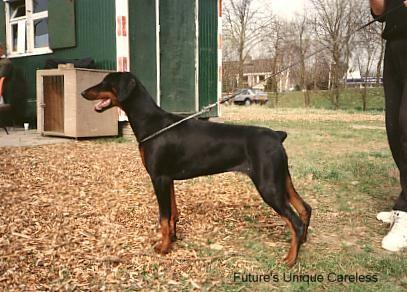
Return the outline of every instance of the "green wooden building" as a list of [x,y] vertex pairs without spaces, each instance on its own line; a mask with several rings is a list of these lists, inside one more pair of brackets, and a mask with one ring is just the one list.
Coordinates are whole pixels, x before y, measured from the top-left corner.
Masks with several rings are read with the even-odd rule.
[[[169,111],[185,114],[196,112],[206,105],[216,101],[220,93],[220,40],[221,0],[49,0],[0,0],[0,41],[7,46],[7,57],[11,60],[15,73],[20,77],[9,86],[12,97],[19,100],[19,120],[35,121],[36,111],[36,69],[43,69],[47,59],[52,58],[77,59],[88,57],[95,59],[97,69],[129,71],[137,75],[160,106]],[[216,109],[210,114],[217,115]]]

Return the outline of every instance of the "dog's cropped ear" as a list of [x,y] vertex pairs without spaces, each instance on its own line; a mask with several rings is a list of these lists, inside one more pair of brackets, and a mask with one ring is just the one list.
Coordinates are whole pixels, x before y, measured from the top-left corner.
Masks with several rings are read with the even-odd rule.
[[132,76],[128,74],[122,76],[120,82],[119,81],[118,96],[118,101],[121,103],[123,103],[130,95],[132,91],[136,88],[137,84],[136,79]]

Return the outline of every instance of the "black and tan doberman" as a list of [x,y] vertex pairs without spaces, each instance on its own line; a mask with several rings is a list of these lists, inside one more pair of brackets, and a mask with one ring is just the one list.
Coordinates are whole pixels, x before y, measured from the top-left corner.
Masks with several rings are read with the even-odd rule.
[[[233,171],[245,173],[250,177],[264,201],[274,209],[285,221],[291,232],[291,245],[285,260],[289,266],[295,265],[300,245],[306,240],[311,214],[311,207],[299,196],[294,187],[289,173],[287,156],[282,144],[287,135],[283,132],[259,127],[221,124],[195,119],[191,119],[152,139],[140,144],[139,148],[143,163],[151,178],[159,206],[160,220],[162,239],[155,247],[156,251],[162,254],[170,252],[172,242],[176,239],[176,224],[178,216],[174,191],[174,180],[183,180],[201,176]],[[95,111],[102,112],[111,107],[118,106],[126,113],[138,142],[159,130],[184,118],[167,112],[157,106],[152,98],[138,79],[130,73],[109,73],[102,82],[82,92],[83,97],[89,100],[100,100],[95,106]],[[291,206],[297,211],[297,215]]]

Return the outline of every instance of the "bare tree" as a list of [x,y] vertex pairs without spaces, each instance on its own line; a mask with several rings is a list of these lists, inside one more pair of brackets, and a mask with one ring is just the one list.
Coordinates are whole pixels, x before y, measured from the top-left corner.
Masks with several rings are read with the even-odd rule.
[[258,45],[261,40],[264,26],[266,26],[266,20],[262,16],[259,10],[255,9],[253,5],[253,0],[227,0],[224,4],[224,20],[223,24],[225,44],[229,43],[231,47],[236,53],[238,61],[238,85],[242,87],[243,81],[243,73],[244,63],[252,49]]
[[[367,89],[369,81],[368,78],[372,76],[372,66],[375,60],[378,59],[378,65],[379,69],[377,69],[378,73],[379,82],[380,82],[381,60],[383,57],[383,50],[382,39],[380,36],[380,32],[382,29],[382,25],[375,23],[367,27],[357,33],[357,40],[356,58],[358,66],[361,76],[363,80],[363,87],[361,92],[362,100],[362,108],[364,112],[367,107],[367,97],[368,93]],[[361,24],[366,23],[370,20],[370,13],[369,9],[366,9],[361,12],[362,16],[361,20]]]
[[346,64],[350,54],[350,42],[356,28],[355,24],[359,23],[360,12],[362,4],[360,1],[346,0],[311,0],[316,12],[316,30],[318,37],[330,50],[332,60],[331,67],[331,75],[332,82],[331,87],[333,92],[332,97],[332,101],[335,109],[339,109],[340,87],[340,80],[346,71],[347,71]]
[[367,106],[367,101],[368,91],[367,91],[371,69],[373,63],[374,57],[377,51],[377,46],[373,44],[369,41],[370,39],[365,37],[371,37],[371,35],[367,33],[364,33],[359,43],[358,50],[356,58],[359,71],[361,75],[363,81],[363,85],[361,93],[362,101],[362,110],[366,112]]
[[329,89],[329,72],[330,56],[325,52],[321,52],[312,58],[312,67],[311,74],[312,82],[312,86],[315,90],[328,89]]
[[221,90],[228,92],[233,92],[238,86],[237,81],[238,71],[238,61],[224,61],[222,67],[222,85],[223,89]]
[[294,59],[299,62],[299,85],[304,94],[304,103],[305,107],[310,107],[310,93],[308,89],[310,80],[310,76],[309,71],[306,65],[307,61],[307,56],[311,48],[312,40],[312,28],[310,20],[306,15],[297,15],[296,19],[291,23],[292,50]]
[[274,104],[277,108],[279,101],[279,89],[278,84],[281,78],[281,74],[277,74],[281,69],[284,65],[284,59],[289,55],[286,50],[287,46],[287,37],[286,28],[287,24],[280,19],[275,16],[265,29],[264,46],[268,48],[268,53],[270,58],[272,59],[270,71],[272,76],[267,80],[266,89],[274,93]]
[[384,28],[384,23],[381,23],[377,24],[377,23],[372,26],[376,29],[374,30],[376,34],[374,38],[377,42],[379,46],[379,53],[377,61],[376,70],[376,83],[380,85],[382,73],[382,66],[384,57],[385,47],[385,42],[383,38],[382,39],[382,35]]

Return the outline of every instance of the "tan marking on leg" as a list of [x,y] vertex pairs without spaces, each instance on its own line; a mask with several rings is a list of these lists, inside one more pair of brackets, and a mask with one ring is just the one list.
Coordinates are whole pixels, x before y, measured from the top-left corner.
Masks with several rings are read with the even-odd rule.
[[164,218],[163,217],[160,221],[161,230],[162,236],[161,242],[156,245],[155,247],[155,251],[158,253],[162,254],[166,254],[170,251],[171,247],[170,231],[170,227],[169,220]]
[[286,217],[282,217],[282,218],[287,224],[291,232],[291,242],[289,251],[287,255],[284,260],[285,260],[288,266],[291,267],[296,263],[296,261],[298,254],[299,244],[297,240],[297,236],[296,231],[291,222]]
[[302,221],[305,225],[305,230],[301,241],[305,243],[307,236],[307,232],[310,221],[310,215],[307,211],[304,205],[302,200],[297,192],[294,187],[290,176],[288,175],[287,174],[286,182],[286,186],[289,197],[289,201],[292,206],[296,209]]
[[139,146],[140,158],[141,156],[142,163],[145,168],[146,166],[145,167],[145,162],[144,149],[140,146]]

